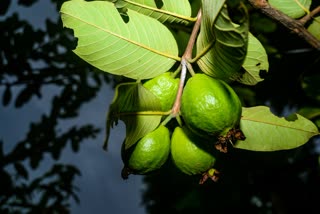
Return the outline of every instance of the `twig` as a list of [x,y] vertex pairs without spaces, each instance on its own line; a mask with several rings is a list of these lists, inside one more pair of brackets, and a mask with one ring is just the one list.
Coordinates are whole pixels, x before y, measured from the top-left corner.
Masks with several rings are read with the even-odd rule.
[[280,11],[272,7],[271,6],[266,0],[248,0],[253,7],[258,9],[262,11],[261,12],[275,20],[276,20],[296,34],[302,38],[312,46],[317,49],[320,50],[320,41],[315,37],[304,27],[302,22],[298,20],[293,19]]
[[193,27],[192,33],[191,34],[185,51],[182,57],[181,64],[181,70],[179,86],[175,101],[172,109],[172,113],[175,117],[179,114],[181,102],[181,98],[185,81],[186,77],[187,69],[189,62],[188,62],[192,57],[192,51],[200,28],[201,22],[201,18],[202,14],[200,9],[197,16],[197,20]]
[[309,13],[303,17],[299,20],[303,25],[309,21],[311,19],[318,13],[320,13],[320,6],[318,6]]

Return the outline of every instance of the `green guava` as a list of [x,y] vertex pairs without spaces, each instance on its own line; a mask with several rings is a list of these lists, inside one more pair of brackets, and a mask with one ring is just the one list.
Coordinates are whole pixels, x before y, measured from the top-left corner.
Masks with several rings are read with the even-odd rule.
[[152,92],[160,101],[161,105],[163,111],[167,111],[171,109],[175,100],[178,89],[179,83],[179,78],[173,78],[171,72],[166,72],[154,78],[149,80],[143,84],[145,88],[146,88]]
[[170,151],[170,143],[171,145],[170,137],[170,133],[168,128],[162,125],[161,125],[156,129],[149,133],[142,138],[134,145],[129,148],[130,149],[125,150],[125,146],[123,142],[121,154],[124,164],[124,168],[122,174],[123,178],[127,178],[129,174],[145,174],[158,169],[165,163],[169,155]]
[[202,138],[193,134],[187,127],[180,128],[179,126],[174,129],[171,140],[171,153],[172,159],[175,164],[180,170],[186,174],[191,175],[201,174],[212,168],[215,161],[215,157],[213,155],[213,146],[209,146],[206,141]]
[[221,80],[215,79],[205,74],[197,73],[188,80],[184,88],[181,103],[181,114],[185,122],[190,129],[196,133],[203,136],[225,136],[230,130],[238,125],[240,121],[242,110],[241,102],[235,92],[228,84]]

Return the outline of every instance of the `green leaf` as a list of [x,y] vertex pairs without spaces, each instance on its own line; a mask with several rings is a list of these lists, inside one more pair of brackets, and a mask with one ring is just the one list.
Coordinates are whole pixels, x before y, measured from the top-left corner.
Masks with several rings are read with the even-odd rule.
[[139,139],[155,129],[159,125],[161,120],[161,115],[158,113],[161,112],[161,106],[160,102],[156,96],[151,92],[144,87],[141,83],[122,83],[117,86],[115,90],[115,95],[113,100],[110,106],[107,119],[105,148],[107,147],[108,141],[110,134],[110,129],[115,125],[117,125],[119,119],[125,123],[126,127],[126,138],[125,142],[126,148],[128,148],[137,142]]
[[314,36],[319,40],[320,40],[320,16],[316,17],[315,17],[312,22],[308,27],[307,30]]
[[181,60],[178,56],[178,48],[175,40],[172,34],[163,24],[152,18],[131,10],[127,10],[128,19],[127,23],[124,21],[113,3],[105,1],[98,1],[86,2],[82,0],[73,0],[63,3],[61,10],[61,16],[64,26],[73,29],[75,35],[78,39],[78,43],[74,52],[80,57],[92,65],[104,71],[117,75],[121,75],[135,79],[146,79],[155,77],[169,70],[177,60]]
[[239,78],[242,74],[240,69],[245,59],[247,47],[248,27],[247,16],[245,19],[240,25],[233,23],[228,14],[228,11],[224,0],[218,0],[214,1],[210,0],[203,0],[202,10],[203,11],[201,27],[197,42],[197,58],[201,56],[197,62],[201,70],[205,73],[213,77],[222,79],[226,81],[235,80]]
[[285,14],[292,18],[299,18],[306,14],[307,11],[309,11],[310,6],[312,2],[312,0],[268,0],[269,4],[275,8],[281,11]]
[[246,137],[245,141],[237,141],[235,147],[237,148],[255,151],[270,151],[287,150],[299,147],[307,142],[312,137],[319,134],[318,128],[316,127],[314,123],[298,114],[294,114],[291,118],[278,117],[271,113],[270,109],[265,106],[255,106],[257,107],[243,108],[242,116],[240,124],[240,127]]
[[262,76],[263,74],[268,72],[269,67],[268,58],[267,54],[263,46],[257,38],[250,33],[249,32],[247,54],[244,62],[242,66],[246,71],[241,78],[237,80],[243,84],[250,85],[254,85],[261,81],[263,81],[263,77]]
[[180,1],[174,0],[117,0],[124,3],[123,6],[156,19],[163,23],[164,22],[184,24],[187,25],[195,21],[195,18],[191,18],[191,8],[190,4],[188,0],[178,0]]

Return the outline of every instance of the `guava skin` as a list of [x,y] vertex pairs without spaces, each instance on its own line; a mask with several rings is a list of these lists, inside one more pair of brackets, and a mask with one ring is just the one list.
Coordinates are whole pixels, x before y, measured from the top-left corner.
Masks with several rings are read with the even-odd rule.
[[169,155],[170,151],[170,145],[171,143],[170,138],[170,134],[169,129],[164,126],[160,125],[159,127],[142,138],[133,146],[126,150],[124,148],[124,143],[122,146],[121,156],[125,166],[124,167],[122,177],[126,179],[129,174],[145,174],[151,172],[160,168],[166,161]]
[[208,145],[205,140],[196,136],[189,130],[185,127],[182,128],[178,126],[175,129],[172,135],[171,142],[171,153],[172,159],[176,166],[184,173],[188,175],[192,175],[201,174],[205,172],[211,168],[215,162],[215,158],[213,154],[213,147]]
[[179,78],[173,78],[171,72],[166,72],[154,78],[149,80],[145,83],[144,82],[144,87],[151,91],[160,101],[161,105],[161,109],[164,111],[167,111],[171,109],[175,100],[178,89],[179,83]]
[[191,77],[187,82],[184,89],[181,101],[181,115],[189,128],[196,133],[202,136],[225,136],[229,130],[237,126],[240,121],[242,110],[242,105],[240,100],[235,92],[228,84],[221,80],[215,79],[205,74],[200,74],[198,73]]

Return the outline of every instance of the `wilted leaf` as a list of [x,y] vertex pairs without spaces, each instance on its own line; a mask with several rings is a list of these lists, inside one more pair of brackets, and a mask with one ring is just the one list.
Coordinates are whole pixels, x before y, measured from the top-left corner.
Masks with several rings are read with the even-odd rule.
[[305,14],[309,9],[312,2],[312,0],[270,0],[268,1],[270,5],[281,11],[292,18],[299,18]]
[[266,52],[263,46],[257,38],[250,33],[249,32],[247,54],[244,62],[242,66],[246,71],[241,78],[237,80],[237,81],[247,85],[254,85],[261,81],[263,81],[263,79],[262,75],[268,72],[269,66],[268,57]]
[[139,139],[155,129],[160,123],[161,119],[161,115],[155,113],[161,111],[161,106],[160,102],[157,97],[156,97],[140,83],[125,83],[119,85],[116,87],[115,96],[109,110],[107,121],[107,132],[106,141],[104,147],[107,147],[108,140],[110,133],[110,129],[117,123],[119,119],[125,123],[126,127],[126,139],[125,144],[127,149],[139,140]]
[[233,23],[230,17],[224,0],[218,0],[214,1],[210,0],[204,0],[202,5],[203,17],[199,36],[197,42],[197,56],[201,55],[200,59],[197,62],[202,71],[208,75],[228,81],[238,79],[242,73],[240,70],[242,64],[245,58],[247,47],[248,25],[246,16],[241,24]]
[[246,137],[245,141],[237,141],[235,147],[237,148],[255,151],[271,151],[286,150],[296,148],[304,144],[312,137],[319,134],[318,128],[316,127],[314,123],[298,114],[292,115],[290,119],[282,117],[283,118],[278,117],[271,113],[270,109],[265,106],[255,106],[257,107],[243,108],[242,119],[241,117],[240,127]]
[[181,60],[178,56],[178,48],[175,39],[169,30],[157,20],[134,11],[128,9],[127,14],[129,19],[127,23],[123,21],[118,11],[111,2],[103,1],[98,1],[86,2],[82,0],[72,0],[64,3],[61,9],[61,16],[64,26],[73,29],[75,35],[78,39],[78,43],[77,47],[74,51],[79,57],[96,67],[111,74],[120,75],[135,79],[146,79],[155,77],[165,72],[171,68],[176,61]]
[[166,22],[173,23],[173,22],[187,25],[195,21],[195,19],[191,18],[191,9],[190,4],[188,0],[159,0],[117,0],[124,2],[123,6],[159,20],[161,22]]
[[307,29],[309,32],[319,40],[320,40],[320,16],[315,18],[314,18],[312,22]]

